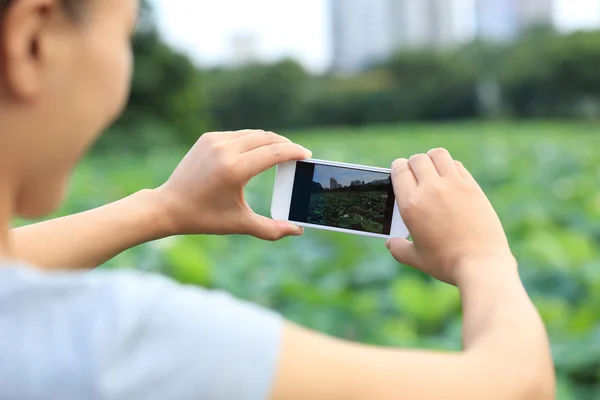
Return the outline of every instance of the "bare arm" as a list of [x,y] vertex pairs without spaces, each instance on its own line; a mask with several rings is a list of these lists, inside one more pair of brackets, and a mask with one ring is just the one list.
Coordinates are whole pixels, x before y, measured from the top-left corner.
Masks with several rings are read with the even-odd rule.
[[94,268],[111,259],[123,251],[143,243],[159,239],[168,235],[168,230],[161,213],[156,197],[151,190],[139,192],[122,200],[97,209],[12,230],[11,239],[18,258],[38,266],[49,269],[63,269]]
[[280,163],[310,157],[309,151],[283,137],[270,132],[247,130],[234,132],[207,133],[201,138],[183,160],[169,180],[158,189],[141,191],[125,199],[94,210],[13,230],[10,235],[17,258],[47,269],[60,269],[94,268],[130,248],[143,243],[174,235],[189,234],[246,234],[269,240],[276,240],[291,235],[302,235],[302,229],[282,221],[274,221],[255,214],[244,200],[244,187],[251,178]]
[[442,353],[386,349],[358,345],[322,336],[291,325],[287,326],[278,378],[273,399],[394,399],[419,400],[423,399],[498,400],[549,400],[554,398],[554,379],[545,331],[539,317],[526,295],[516,276],[492,276],[470,282],[462,291],[465,316],[465,348],[463,353]]
[[273,394],[274,399],[382,399],[539,400],[554,399],[555,378],[545,329],[518,276],[516,261],[510,252],[502,227],[493,209],[476,183],[461,164],[455,164],[447,152],[437,149],[428,156],[421,155],[408,160],[398,160],[394,165],[394,186],[401,211],[414,239],[414,243],[400,239],[391,240],[387,245],[397,259],[459,287],[463,303],[464,324],[463,333],[464,351],[455,353],[397,350],[362,346],[316,334],[292,325],[286,327],[279,371]]

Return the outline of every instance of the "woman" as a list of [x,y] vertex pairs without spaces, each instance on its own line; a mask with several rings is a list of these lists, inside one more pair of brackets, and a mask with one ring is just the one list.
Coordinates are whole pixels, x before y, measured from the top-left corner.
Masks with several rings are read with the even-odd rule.
[[522,285],[500,221],[480,188],[464,167],[442,148],[393,163],[393,181],[400,208],[415,243],[395,238],[386,244],[395,258],[460,288],[464,305],[464,352],[442,353],[370,347],[338,340],[295,326],[274,313],[221,294],[181,286],[159,277],[129,272],[80,272],[76,269],[93,268],[122,251],[143,242],[180,234],[249,234],[268,241],[302,233],[301,228],[255,215],[243,199],[243,188],[250,178],[281,162],[308,158],[311,152],[276,134],[260,131],[205,133],[167,182],[159,188],[141,191],[119,202],[86,213],[12,231],[8,230],[14,216],[40,217],[58,208],[73,167],[100,133],[121,113],[127,97],[132,61],[130,38],[136,23],[138,0],[0,0],[0,395],[2,399],[390,399],[551,399],[554,395],[554,376],[545,329]]

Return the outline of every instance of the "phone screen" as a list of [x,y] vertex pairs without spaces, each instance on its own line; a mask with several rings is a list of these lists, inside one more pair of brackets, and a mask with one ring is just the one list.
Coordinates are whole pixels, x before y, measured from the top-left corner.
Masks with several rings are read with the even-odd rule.
[[390,174],[343,167],[339,167],[303,162],[297,162],[290,212],[289,220],[299,222],[358,231],[386,235],[390,235],[391,229],[395,199]]

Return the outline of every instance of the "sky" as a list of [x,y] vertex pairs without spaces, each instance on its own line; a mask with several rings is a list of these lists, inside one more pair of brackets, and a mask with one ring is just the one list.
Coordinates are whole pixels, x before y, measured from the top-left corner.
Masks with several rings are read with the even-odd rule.
[[386,179],[389,178],[389,174],[378,173],[376,172],[363,171],[329,166],[316,165],[314,174],[313,181],[320,183],[325,188],[330,188],[330,178],[335,178],[338,182],[340,184],[344,186],[349,186],[351,182],[357,180],[364,181],[367,183],[376,180]]
[[[206,65],[213,65],[225,62],[230,58],[231,38],[236,34],[253,34],[260,44],[260,51],[266,60],[274,60],[289,56],[297,59],[310,69],[316,71],[325,69],[330,61],[330,52],[327,0],[153,0],[157,9],[161,30],[170,43],[188,52],[199,62]],[[595,27],[600,27],[600,0],[554,0],[556,4],[556,22],[559,28],[566,30]]]
[[276,59],[291,56],[301,61],[312,69],[324,68],[329,61],[327,2],[322,0],[154,0],[159,18],[159,23],[163,33],[170,42],[191,52],[199,61],[212,64],[227,60],[231,36],[240,33],[253,33],[261,44],[260,51],[268,59]]

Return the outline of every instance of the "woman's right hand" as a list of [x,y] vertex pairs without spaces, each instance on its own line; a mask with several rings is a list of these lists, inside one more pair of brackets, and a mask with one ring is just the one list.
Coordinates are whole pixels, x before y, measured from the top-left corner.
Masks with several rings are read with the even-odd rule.
[[278,164],[290,161],[298,161],[311,157],[310,151],[282,136],[260,130],[243,130],[232,132],[214,132],[205,134],[200,138],[180,164],[167,182],[153,192],[159,211],[159,220],[163,220],[168,235],[191,234],[244,234],[267,240],[276,240],[292,235],[301,235],[304,229],[285,221],[275,221],[257,214],[252,210],[245,200],[244,189],[248,182],[254,177]]
[[[435,149],[426,154],[419,154],[408,159],[399,159],[394,162],[392,168],[392,177],[395,193],[401,214],[410,232],[414,242],[403,239],[391,239],[386,244],[396,259],[404,264],[412,266],[438,279],[457,286],[463,277],[477,271],[482,262],[504,268],[507,264],[516,271],[516,262],[510,250],[506,236],[498,216],[483,191],[472,176],[460,162],[454,161],[446,149]],[[495,260],[502,262],[490,263]]]

